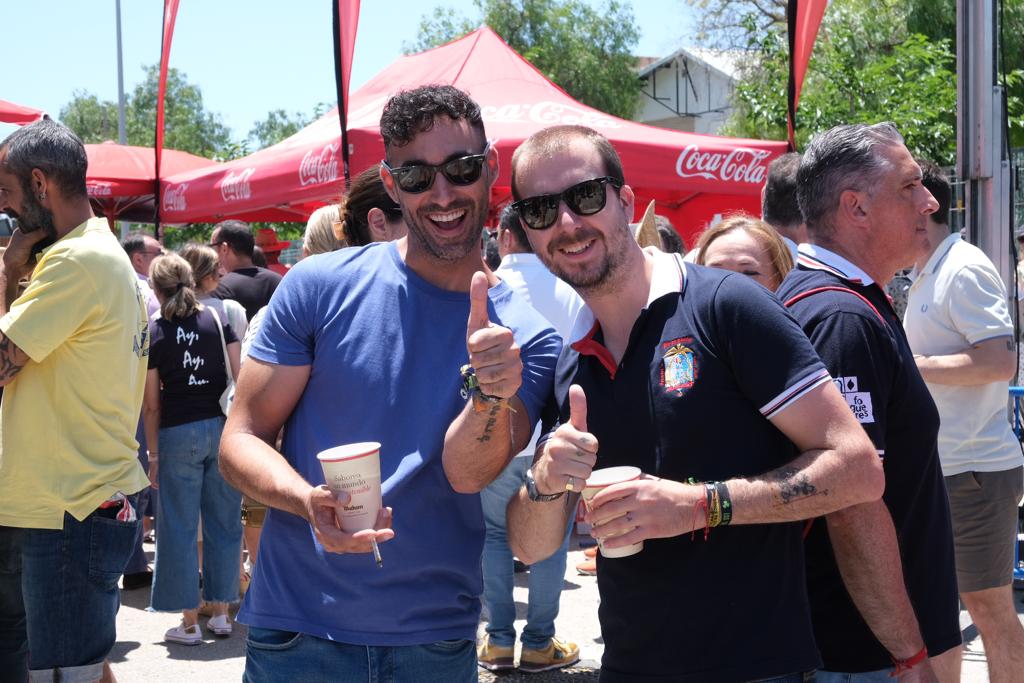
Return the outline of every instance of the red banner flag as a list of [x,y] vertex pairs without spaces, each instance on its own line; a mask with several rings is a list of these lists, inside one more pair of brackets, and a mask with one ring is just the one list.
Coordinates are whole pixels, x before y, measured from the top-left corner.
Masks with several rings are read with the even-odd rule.
[[348,95],[358,22],[360,0],[332,0],[335,43],[335,62],[336,84],[341,132],[341,146],[344,182],[347,188],[349,180],[349,154],[347,136]]
[[787,10],[789,40],[790,68],[788,87],[788,138],[791,149],[796,150],[795,141],[796,113],[808,64],[828,0],[789,0]]
[[[179,0],[164,0],[164,11],[161,56],[158,90],[155,139],[155,177],[156,187],[155,194],[158,198],[160,194],[161,163],[164,139],[165,105],[166,84],[170,51]],[[160,212],[160,205],[157,201],[156,222],[157,237],[159,238]]]

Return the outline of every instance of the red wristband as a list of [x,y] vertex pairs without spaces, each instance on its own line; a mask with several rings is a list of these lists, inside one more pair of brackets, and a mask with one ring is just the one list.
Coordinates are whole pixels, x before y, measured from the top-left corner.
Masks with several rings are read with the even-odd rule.
[[921,650],[909,658],[902,660],[892,658],[894,666],[894,670],[890,673],[890,677],[897,678],[900,674],[912,669],[917,665],[923,662],[928,656],[927,646],[923,646]]

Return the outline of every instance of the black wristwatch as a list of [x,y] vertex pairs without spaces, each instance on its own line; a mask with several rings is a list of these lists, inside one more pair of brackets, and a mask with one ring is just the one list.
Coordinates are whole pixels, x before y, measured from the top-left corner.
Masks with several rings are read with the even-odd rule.
[[529,497],[531,501],[540,502],[548,502],[558,499],[564,495],[566,491],[562,491],[552,494],[543,494],[538,491],[535,480],[532,473],[532,467],[525,472],[525,486]]

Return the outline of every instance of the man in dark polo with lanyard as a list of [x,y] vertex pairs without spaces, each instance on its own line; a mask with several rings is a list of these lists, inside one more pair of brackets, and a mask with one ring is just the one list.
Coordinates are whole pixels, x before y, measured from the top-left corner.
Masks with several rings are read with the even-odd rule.
[[927,240],[926,220],[939,206],[922,183],[922,173],[893,124],[838,126],[816,136],[805,152],[797,175],[798,197],[807,227],[809,243],[800,245],[798,267],[791,272],[777,292],[803,327],[843,393],[849,407],[873,441],[886,476],[884,500],[854,507],[813,523],[806,544],[808,584],[817,642],[825,664],[817,680],[826,683],[888,680],[890,675],[917,672],[947,683],[959,681],[957,649],[961,643],[950,516],[937,449],[939,414],[918,370],[902,326],[881,286],[914,260]]
[[516,208],[535,252],[554,273],[574,287],[588,306],[563,349],[555,375],[555,397],[560,425],[538,449],[527,484],[509,506],[509,533],[514,553],[528,564],[555,551],[581,485],[595,468],[633,464],[645,473],[640,479],[607,487],[590,501],[589,522],[607,550],[645,541],[643,551],[629,557],[598,559],[599,613],[605,645],[601,681],[799,681],[818,665],[804,583],[799,520],[880,497],[881,469],[872,448],[798,325],[767,290],[742,275],[682,263],[678,256],[639,248],[629,230],[635,197],[624,181],[620,159],[605,137],[581,126],[558,126],[534,134],[513,157],[512,185]]

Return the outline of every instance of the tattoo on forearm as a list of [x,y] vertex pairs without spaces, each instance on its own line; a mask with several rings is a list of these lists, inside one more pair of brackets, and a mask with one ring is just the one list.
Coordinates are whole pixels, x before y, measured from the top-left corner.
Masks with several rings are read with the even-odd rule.
[[773,487],[773,503],[776,507],[794,502],[798,500],[817,495],[828,495],[827,488],[819,491],[811,482],[807,475],[794,468],[787,468],[779,471],[777,488]]
[[0,381],[5,381],[10,379],[17,375],[24,366],[25,362],[22,358],[24,354],[11,340],[4,335],[0,334]]
[[497,416],[501,409],[500,405],[496,404],[490,408],[487,421],[485,424],[483,434],[476,438],[478,442],[483,443],[491,440],[493,431],[497,423]]
[[1006,347],[1008,351],[1014,351],[1015,349],[1015,344],[1013,340],[1012,340],[1007,339],[1005,343],[1006,343]]

